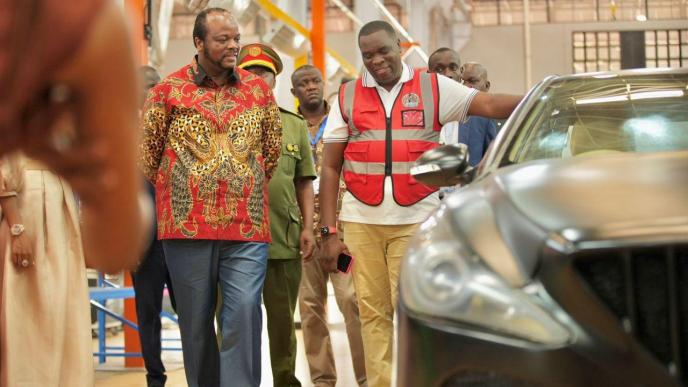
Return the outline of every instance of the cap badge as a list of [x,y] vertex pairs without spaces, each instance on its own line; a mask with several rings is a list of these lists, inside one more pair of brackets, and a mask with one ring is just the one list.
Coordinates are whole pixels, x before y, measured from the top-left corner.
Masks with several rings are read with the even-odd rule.
[[261,55],[262,51],[260,47],[257,47],[256,46],[249,48],[249,52],[248,50],[249,55],[255,57]]

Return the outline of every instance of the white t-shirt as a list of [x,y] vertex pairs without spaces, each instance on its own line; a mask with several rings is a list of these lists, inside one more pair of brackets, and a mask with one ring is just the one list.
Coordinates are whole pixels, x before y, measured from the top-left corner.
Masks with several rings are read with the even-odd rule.
[[459,134],[459,121],[454,121],[444,124],[441,130],[439,138],[439,144],[452,144],[458,142]]
[[[391,177],[387,176],[385,181],[383,202],[377,206],[369,206],[359,201],[348,192],[344,195],[339,220],[347,222],[386,225],[399,225],[419,223],[425,220],[428,216],[440,203],[438,194],[434,193],[415,204],[407,207],[398,205],[393,198],[393,191]],[[439,123],[443,124],[453,121],[462,122],[465,118],[471,102],[477,91],[466,87],[442,75],[438,75],[439,109]],[[394,102],[403,83],[413,79],[414,73],[410,66],[403,64],[402,74],[397,84],[389,91],[378,85],[374,78],[365,70],[362,76],[363,87],[375,87],[384,105],[387,117],[391,114]],[[323,143],[348,142],[348,127],[342,116],[339,103],[332,104],[323,136]]]

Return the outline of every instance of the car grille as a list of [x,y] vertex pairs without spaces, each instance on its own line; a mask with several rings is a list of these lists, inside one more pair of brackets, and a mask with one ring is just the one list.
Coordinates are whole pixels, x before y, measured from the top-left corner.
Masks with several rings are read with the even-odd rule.
[[647,248],[638,248],[615,250],[601,250],[578,253],[574,259],[574,266],[592,290],[619,320],[626,331],[631,334],[673,374],[685,384],[688,380],[688,245],[678,245]]

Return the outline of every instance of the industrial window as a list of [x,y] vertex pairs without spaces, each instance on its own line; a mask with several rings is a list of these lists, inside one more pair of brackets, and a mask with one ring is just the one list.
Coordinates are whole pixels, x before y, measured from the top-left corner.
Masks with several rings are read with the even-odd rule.
[[[648,68],[665,67],[671,67],[675,68],[688,66],[688,29],[676,29],[674,30],[649,30],[632,33],[641,35],[637,38],[631,37],[631,46],[637,47],[640,51],[635,50],[628,45],[628,39],[622,39],[621,35],[630,32],[608,31],[574,31],[572,37],[573,45],[573,72],[578,73],[598,71],[617,70],[623,68],[631,68],[644,67]],[[632,67],[625,60],[631,59]]]
[[[658,20],[683,20],[688,14],[688,2],[683,0],[542,0],[530,0],[530,14],[529,19],[531,23],[561,23],[595,21],[635,21]],[[477,26],[523,24],[523,0],[472,0],[470,3],[472,7],[471,17],[473,24]]]
[[578,73],[600,71],[617,70],[621,68],[621,57],[620,36],[619,32],[611,31],[595,31],[593,32],[573,32],[573,72]]
[[688,66],[688,29],[680,30],[651,30],[645,31],[645,45],[646,67],[650,68],[659,67],[679,67]]

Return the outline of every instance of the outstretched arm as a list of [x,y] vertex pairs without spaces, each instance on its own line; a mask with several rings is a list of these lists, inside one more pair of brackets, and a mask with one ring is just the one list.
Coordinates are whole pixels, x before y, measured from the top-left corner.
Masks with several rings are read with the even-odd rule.
[[150,203],[145,204],[145,195],[136,163],[137,155],[137,99],[134,60],[122,11],[114,4],[108,1],[97,15],[86,38],[78,51],[74,53],[73,60],[58,71],[55,81],[67,85],[72,91],[71,112],[76,128],[76,139],[72,145],[53,154],[45,150],[35,154],[69,182],[80,197],[82,206],[83,242],[87,259],[92,267],[108,272],[113,272],[134,266],[141,256],[150,225],[151,213]]
[[519,96],[502,94],[491,94],[483,92],[478,92],[473,99],[467,113],[467,114],[499,119],[506,118],[511,114],[523,97]]

